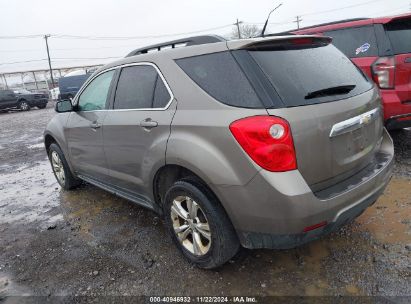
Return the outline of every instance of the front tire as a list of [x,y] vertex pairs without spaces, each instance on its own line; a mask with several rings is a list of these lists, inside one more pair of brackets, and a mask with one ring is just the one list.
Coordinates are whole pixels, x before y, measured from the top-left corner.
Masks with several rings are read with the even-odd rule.
[[49,146],[49,159],[55,176],[57,181],[62,188],[66,190],[70,190],[75,188],[81,184],[81,180],[80,180],[73,175],[70,169],[63,153],[59,146],[54,143]]
[[23,111],[28,111],[30,110],[30,106],[28,102],[25,100],[21,100],[19,104],[18,108]]
[[166,194],[163,208],[165,223],[174,242],[183,254],[190,262],[198,267],[208,269],[216,268],[224,264],[238,252],[240,245],[235,231],[224,210],[215,196],[208,188],[194,180],[183,180],[175,182],[169,189]]

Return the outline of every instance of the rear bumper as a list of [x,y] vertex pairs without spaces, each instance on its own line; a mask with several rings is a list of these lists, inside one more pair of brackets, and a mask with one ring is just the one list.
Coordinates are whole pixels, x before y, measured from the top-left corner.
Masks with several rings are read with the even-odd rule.
[[[337,229],[359,215],[366,208],[375,202],[384,190],[391,177],[393,166],[393,145],[388,133],[384,130],[383,140],[379,154],[382,155],[371,170],[368,168],[365,176],[353,176],[341,183],[341,191],[335,193],[336,184],[328,195],[315,195],[307,184],[298,170],[287,172],[276,173],[262,170],[245,186],[224,187],[224,186],[217,187],[216,193],[222,202],[236,229],[242,245],[247,248],[274,248],[281,249],[294,247],[315,239]],[[303,232],[306,227],[318,224],[324,221],[328,222],[326,226],[307,232]]]
[[406,128],[411,127],[411,112],[407,114],[398,115],[393,117],[391,117],[385,122],[387,130],[392,130]]

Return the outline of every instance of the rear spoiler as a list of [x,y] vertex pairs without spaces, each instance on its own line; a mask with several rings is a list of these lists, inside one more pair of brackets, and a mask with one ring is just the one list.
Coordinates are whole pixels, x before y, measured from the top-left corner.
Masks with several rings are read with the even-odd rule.
[[289,36],[273,36],[266,38],[259,38],[239,40],[227,41],[227,47],[232,50],[238,50],[242,49],[251,50],[258,50],[281,49],[295,49],[317,47],[328,45],[333,41],[331,37],[315,35],[291,35]]

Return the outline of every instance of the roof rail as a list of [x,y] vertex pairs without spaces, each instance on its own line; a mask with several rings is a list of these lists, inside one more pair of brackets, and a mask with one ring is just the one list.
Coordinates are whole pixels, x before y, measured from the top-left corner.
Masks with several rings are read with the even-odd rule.
[[134,50],[125,56],[128,57],[148,53],[152,51],[160,51],[166,49],[176,48],[185,46],[189,46],[205,44],[220,42],[225,42],[226,40],[225,38],[215,35],[204,35],[200,36],[196,36],[185,38],[175,40],[161,43],[148,46]]

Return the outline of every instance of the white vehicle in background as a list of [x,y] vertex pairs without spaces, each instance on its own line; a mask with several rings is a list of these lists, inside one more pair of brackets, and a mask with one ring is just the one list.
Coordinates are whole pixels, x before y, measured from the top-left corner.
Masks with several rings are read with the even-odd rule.
[[50,90],[49,89],[49,94],[52,100],[58,100],[58,95],[59,97],[60,91],[58,87]]

